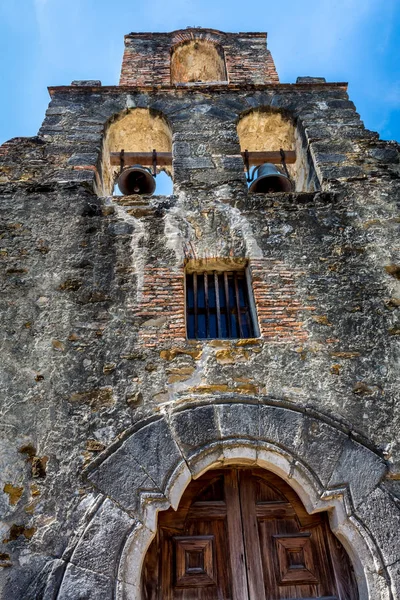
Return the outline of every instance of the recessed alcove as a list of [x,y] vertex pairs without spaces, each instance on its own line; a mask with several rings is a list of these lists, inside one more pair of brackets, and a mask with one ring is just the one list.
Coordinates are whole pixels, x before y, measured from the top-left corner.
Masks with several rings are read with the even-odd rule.
[[[172,134],[171,129],[165,118],[158,112],[145,108],[134,108],[117,115],[111,120],[105,133],[103,140],[101,171],[102,195],[121,195],[116,182],[122,166],[113,164],[110,157],[112,153],[120,153],[123,149],[125,153],[140,153],[149,155],[155,150],[159,153],[172,153]],[[170,166],[161,166],[157,163],[156,172],[156,194],[168,195],[172,193],[172,170]],[[152,172],[152,164],[142,162],[142,166]]]
[[[287,161],[286,166],[292,183],[293,191],[300,192],[312,192],[319,189],[319,184],[312,161],[308,153],[302,136],[292,117],[286,113],[268,108],[258,108],[243,114],[237,125],[237,130],[242,154],[247,149],[249,153],[266,152],[278,152],[282,149],[286,152],[295,152],[295,162]],[[258,163],[250,161],[251,174]],[[285,171],[278,162],[277,167],[284,175]]]
[[222,82],[227,81],[227,76],[224,53],[222,47],[214,43],[207,40],[194,40],[187,41],[176,46],[172,49],[171,62],[171,84],[202,82]]

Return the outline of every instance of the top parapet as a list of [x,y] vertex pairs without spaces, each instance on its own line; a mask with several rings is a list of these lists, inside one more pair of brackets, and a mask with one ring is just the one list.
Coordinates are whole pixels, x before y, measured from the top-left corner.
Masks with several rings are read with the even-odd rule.
[[280,83],[271,54],[267,48],[267,33],[226,33],[216,30],[193,27],[166,33],[131,33],[125,36],[125,47],[119,84],[125,86],[155,86],[164,85],[191,87],[221,84],[234,84],[238,85]]

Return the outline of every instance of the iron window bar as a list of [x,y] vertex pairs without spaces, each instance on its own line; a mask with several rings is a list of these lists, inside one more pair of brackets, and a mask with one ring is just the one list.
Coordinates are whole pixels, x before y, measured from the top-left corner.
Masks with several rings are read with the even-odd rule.
[[245,270],[224,271],[208,271],[188,273],[186,277],[187,334],[189,339],[213,339],[218,338],[223,339],[250,338],[255,336],[255,329],[249,295],[248,285]]

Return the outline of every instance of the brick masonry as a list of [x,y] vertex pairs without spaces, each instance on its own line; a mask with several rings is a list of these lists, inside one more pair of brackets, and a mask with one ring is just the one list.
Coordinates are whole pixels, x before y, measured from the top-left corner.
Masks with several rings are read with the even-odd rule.
[[[296,292],[296,278],[305,272],[289,270],[282,261],[260,260],[252,260],[250,266],[252,287],[261,337],[272,343],[302,342],[308,339],[308,333],[304,327],[305,323],[302,319],[306,311],[314,311],[316,307],[303,305]],[[144,320],[139,332],[139,339],[147,347],[156,347],[169,341],[179,344],[186,342],[184,268],[177,274],[166,268],[146,266],[143,287],[137,307],[135,311],[135,316]]]
[[139,339],[148,347],[155,347],[169,341],[182,344],[186,339],[184,288],[184,270],[182,269],[177,273],[167,268],[162,268],[146,266],[143,287],[136,311],[136,316],[145,320],[139,329]]
[[125,36],[125,48],[121,70],[120,85],[139,86],[148,85],[157,86],[170,85],[171,81],[170,72],[170,65],[171,55],[175,46],[194,39],[205,40],[218,44],[224,49],[228,79],[230,84],[254,84],[279,83],[279,79],[271,53],[266,49],[266,34],[262,33],[240,34],[232,34],[206,29],[188,29],[162,34],[134,33]]
[[297,342],[299,343],[308,339],[308,334],[304,327],[304,311],[313,311],[315,307],[303,305],[296,291],[296,278],[304,273],[290,269],[281,261],[265,260],[253,261],[250,265],[254,295],[261,335],[271,343]]

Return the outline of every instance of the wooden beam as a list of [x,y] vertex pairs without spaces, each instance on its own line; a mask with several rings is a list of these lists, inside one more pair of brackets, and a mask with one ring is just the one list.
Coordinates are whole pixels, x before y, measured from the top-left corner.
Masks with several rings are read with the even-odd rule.
[[[266,163],[280,164],[281,160],[280,151],[271,151],[255,152],[249,151],[249,164],[252,166],[257,166]],[[138,164],[145,166],[152,166],[153,162],[153,152],[124,152],[124,165],[127,166]],[[157,152],[157,166],[172,166],[172,153],[168,152]],[[110,154],[111,166],[120,166],[120,152],[111,152]],[[285,154],[287,164],[294,164],[296,160],[296,152],[288,149]],[[241,154],[244,159],[244,151]]]
[[[250,166],[257,166],[266,163],[281,164],[281,156],[279,151],[270,151],[256,152],[248,151],[249,161]],[[294,164],[296,161],[296,155],[295,151],[289,150],[285,150],[285,158],[286,164]],[[243,158],[245,154],[243,151],[241,154]]]
[[[145,152],[124,152],[124,165],[129,166],[137,164],[144,166],[152,166],[153,162],[153,153],[151,152],[143,153]],[[172,153],[166,152],[157,152],[157,166],[170,166],[172,163]],[[120,166],[120,152],[111,152],[110,155],[111,166]]]

